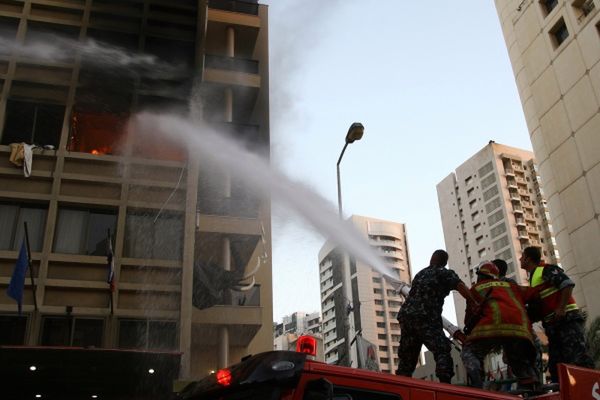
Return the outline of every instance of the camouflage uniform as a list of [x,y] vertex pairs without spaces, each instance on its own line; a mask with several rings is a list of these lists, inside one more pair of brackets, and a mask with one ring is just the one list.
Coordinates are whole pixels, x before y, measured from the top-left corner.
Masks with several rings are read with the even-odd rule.
[[[558,382],[557,363],[566,363],[588,368],[594,368],[594,363],[589,355],[584,332],[584,317],[579,310],[573,310],[567,312],[563,318],[557,321],[551,320],[544,320],[542,324],[548,339],[548,350],[549,354],[548,367],[553,382]],[[567,286],[574,286],[574,284],[561,268],[555,265],[548,265],[543,269],[542,279],[561,289]]]
[[566,314],[565,317],[555,322],[543,323],[544,328],[548,339],[548,349],[549,353],[548,368],[553,382],[558,382],[557,363],[565,363],[593,369],[595,368],[594,363],[588,353],[584,330],[584,318],[580,311],[571,311]]
[[444,300],[451,290],[455,290],[461,281],[455,272],[442,267],[429,266],[418,273],[413,280],[409,294],[398,315],[398,320],[401,326],[401,336],[398,354],[399,362],[396,374],[411,377],[416,366],[420,350],[423,344],[433,353],[436,364],[436,375],[440,381],[449,383],[453,375],[453,362],[450,354],[451,348],[450,343],[443,332],[443,327],[441,314]]

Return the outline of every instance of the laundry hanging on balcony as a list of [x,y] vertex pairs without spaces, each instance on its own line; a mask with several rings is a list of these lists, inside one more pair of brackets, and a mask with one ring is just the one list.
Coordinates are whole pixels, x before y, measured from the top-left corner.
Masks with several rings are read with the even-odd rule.
[[33,154],[32,150],[38,146],[34,145],[30,145],[26,143],[22,142],[23,143],[11,143],[10,146],[11,152],[9,157],[9,161],[18,167],[22,167],[24,176],[28,178],[31,174],[32,168],[32,162]]

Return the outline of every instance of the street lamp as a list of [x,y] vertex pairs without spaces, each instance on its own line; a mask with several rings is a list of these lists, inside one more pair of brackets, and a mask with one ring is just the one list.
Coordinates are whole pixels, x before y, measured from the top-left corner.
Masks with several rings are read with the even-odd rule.
[[[364,127],[361,123],[355,122],[350,127],[346,136],[344,146],[337,162],[337,181],[339,218],[343,221],[343,215],[341,191],[340,168],[340,164],[348,144],[361,139],[364,133]],[[343,293],[344,298],[351,306],[353,302],[352,297],[350,263],[349,254],[344,250],[341,272]],[[351,308],[345,311],[344,318],[344,326],[346,350],[346,354],[348,361],[350,367],[352,363],[352,340],[354,336],[354,316]]]

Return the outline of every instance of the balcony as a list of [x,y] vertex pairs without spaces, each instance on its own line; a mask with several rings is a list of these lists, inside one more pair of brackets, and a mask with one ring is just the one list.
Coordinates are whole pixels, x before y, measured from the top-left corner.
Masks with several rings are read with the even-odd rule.
[[258,15],[259,6],[257,1],[226,0],[208,0],[208,7],[212,9],[254,15]]
[[198,198],[197,211],[201,214],[205,215],[222,216],[235,218],[254,219],[258,218],[260,205],[258,199],[250,196],[242,197],[235,197],[203,196]]
[[241,72],[251,74],[259,74],[259,62],[256,60],[247,59],[206,54],[205,57],[205,68],[224,70],[230,71]]
[[518,233],[518,238],[520,239],[524,239],[528,240],[529,238],[529,236],[526,230],[519,230]]
[[505,174],[508,176],[513,176],[513,177],[515,176],[514,171],[513,169],[509,168],[505,168]]
[[521,206],[516,204],[513,204],[513,212],[517,214],[523,214],[523,210]]
[[524,219],[522,218],[517,218],[516,221],[516,225],[519,226],[526,226],[526,223]]
[[[231,85],[245,87],[260,88],[261,84],[261,78],[258,72],[258,62],[253,60],[241,59],[217,56],[207,56],[204,68],[204,82],[225,85]],[[257,71],[255,72],[246,72],[248,71]]]

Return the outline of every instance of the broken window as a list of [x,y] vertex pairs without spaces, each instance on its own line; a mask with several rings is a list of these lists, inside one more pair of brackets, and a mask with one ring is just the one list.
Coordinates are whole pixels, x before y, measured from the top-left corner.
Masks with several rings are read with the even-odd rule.
[[58,146],[64,117],[65,109],[65,105],[52,104],[40,102],[15,100],[9,99],[6,106],[6,114],[1,144],[7,145],[11,143],[18,143],[23,142],[31,144],[36,144],[41,146],[48,145]]

